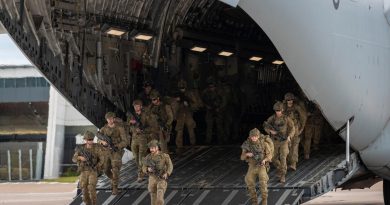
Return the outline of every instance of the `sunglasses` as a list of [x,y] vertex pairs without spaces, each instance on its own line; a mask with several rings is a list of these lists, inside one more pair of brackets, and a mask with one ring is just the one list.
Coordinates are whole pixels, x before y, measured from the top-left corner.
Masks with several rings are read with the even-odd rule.
[[158,100],[156,99],[158,98],[154,98],[150,100],[155,101]]

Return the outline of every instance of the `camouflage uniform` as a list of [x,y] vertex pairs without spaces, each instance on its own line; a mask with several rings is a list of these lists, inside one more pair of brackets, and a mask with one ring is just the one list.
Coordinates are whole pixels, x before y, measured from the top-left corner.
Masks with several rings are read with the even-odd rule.
[[[104,163],[104,156],[100,145],[93,143],[90,148],[85,144],[80,146],[82,147],[76,149],[72,159],[73,162],[77,163],[78,167],[78,172],[80,173],[79,178],[79,185],[82,191],[83,195],[83,202],[87,205],[97,205],[96,199],[97,200],[96,192],[97,176],[99,171],[102,170]],[[84,149],[86,153],[87,151],[92,157],[92,167],[87,165],[89,164],[85,161],[81,161],[78,156],[84,156],[80,153],[80,149]],[[84,134],[84,139],[89,140],[87,139],[93,140],[94,136],[93,132],[86,131]]]
[[223,101],[222,97],[217,91],[213,79],[208,79],[208,85],[209,87],[204,90],[202,94],[202,98],[205,106],[206,106],[207,110],[205,120],[207,125],[206,136],[206,143],[211,143],[212,139],[213,131],[213,126],[214,122],[216,123],[217,131],[218,142],[220,143],[224,143],[225,141],[222,122],[223,120],[223,113],[221,113],[222,99]]
[[[142,168],[143,172],[150,175],[149,176],[148,191],[150,192],[151,200],[151,205],[164,205],[164,195],[167,188],[167,179],[163,177],[164,173],[165,175],[170,176],[173,170],[173,165],[171,160],[168,154],[160,152],[153,154],[149,154],[145,157]],[[158,142],[155,140],[153,140],[148,144],[149,148],[154,147],[158,147]],[[154,170],[152,173],[148,171],[148,166]],[[152,168],[151,165],[155,165]]]
[[311,143],[313,143],[313,150],[319,149],[318,148],[318,147],[321,135],[322,128],[324,121],[324,119],[322,115],[320,110],[316,107],[310,114],[308,117],[307,123],[306,123],[304,136],[305,136],[303,144],[304,149],[305,159],[309,159],[310,155]]
[[[299,151],[299,145],[301,138],[301,133],[303,130],[305,126],[307,118],[307,114],[305,108],[299,105],[296,101],[296,100],[295,96],[291,93],[286,93],[284,103],[284,114],[290,117],[293,121],[295,128],[295,136],[291,139],[291,143],[290,152],[288,156],[288,162],[290,166],[289,167],[294,170],[296,170],[296,165],[298,161]],[[293,100],[293,104],[292,107],[288,107],[287,102],[289,100]]]
[[[271,137],[273,139],[274,147],[273,163],[277,170],[278,177],[280,177],[280,180],[283,184],[285,181],[285,176],[287,172],[287,164],[286,160],[289,152],[288,141],[294,136],[295,132],[295,128],[292,120],[287,116],[283,114],[279,117],[275,114],[269,117],[264,125],[264,129]],[[280,101],[274,104],[274,110],[277,111],[283,110],[283,105]],[[275,135],[271,134],[270,130],[278,131]],[[265,124],[271,125],[271,126],[276,129],[272,129]]]
[[[152,88],[153,84],[151,81],[144,81],[143,85],[143,89],[145,89],[137,95],[137,99],[140,99],[142,102],[144,107],[145,107],[149,106],[151,102],[150,93],[156,89],[154,89]],[[146,91],[148,90],[149,92]]]
[[[101,128],[99,132],[111,138],[113,145],[119,150],[117,151],[111,150],[108,146],[104,148],[106,158],[105,159],[105,173],[112,181],[112,194],[114,195],[118,193],[119,175],[120,170],[122,165],[122,157],[124,152],[123,149],[128,145],[126,134],[124,129],[121,125],[114,124],[114,127],[110,127],[107,123],[105,126]],[[115,114],[109,111],[106,115],[106,119],[113,117],[115,118]]]
[[[133,152],[135,162],[138,168],[138,177],[137,181],[143,181],[142,164],[142,160],[147,154],[147,144],[151,137],[152,133],[152,126],[150,126],[154,124],[149,113],[148,115],[146,110],[142,110],[140,114],[132,113],[136,116],[130,115],[128,118],[127,122],[129,126],[130,132],[132,137],[131,146],[132,154]],[[142,101],[138,100],[134,100],[133,105],[142,105]],[[131,119],[136,119],[137,123],[135,124],[130,124]]]
[[178,83],[178,87],[180,91],[181,92],[178,92],[176,97],[181,98],[179,99],[181,100],[177,101],[176,112],[176,124],[175,129],[177,133],[176,138],[176,145],[179,149],[183,147],[183,138],[184,126],[186,126],[189,134],[190,142],[191,146],[196,144],[196,138],[194,130],[195,126],[196,128],[196,123],[193,118],[193,110],[198,108],[194,106],[196,104],[195,100],[195,96],[192,92],[187,90],[187,85],[186,81],[182,80],[181,79]]
[[[267,172],[267,168],[268,164],[261,165],[262,161],[270,162],[272,158],[271,153],[271,149],[265,141],[260,140],[260,132],[256,127],[250,131],[248,139],[243,143],[242,148],[241,160],[247,161],[249,166],[247,173],[245,177],[245,181],[247,185],[249,195],[251,199],[253,205],[257,205],[258,203],[257,199],[256,186],[256,179],[259,178],[260,190],[261,191],[262,205],[267,205],[268,191],[267,185],[269,178]],[[257,136],[257,141],[253,141],[249,138],[252,136]],[[255,155],[251,157],[246,156],[247,153],[251,153]]]
[[159,92],[157,91],[152,91],[150,95],[151,99],[155,99],[160,100],[159,104],[157,105],[152,102],[149,106],[149,110],[151,114],[153,114],[156,119],[157,124],[155,125],[156,129],[155,128],[156,131],[155,136],[158,136],[158,140],[161,146],[161,151],[165,153],[168,153],[168,148],[167,143],[168,143],[170,139],[170,135],[172,127],[173,117],[173,112],[171,106],[162,101],[161,101]]

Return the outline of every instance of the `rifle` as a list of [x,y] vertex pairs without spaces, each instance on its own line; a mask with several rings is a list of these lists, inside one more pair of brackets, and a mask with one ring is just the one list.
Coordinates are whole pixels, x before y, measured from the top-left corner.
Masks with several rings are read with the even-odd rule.
[[261,150],[258,150],[254,148],[254,147],[250,145],[248,141],[247,141],[243,143],[241,147],[242,149],[247,151],[253,154],[253,158],[256,162],[256,164],[261,164],[262,160],[263,160],[264,156]]
[[111,138],[106,135],[103,134],[99,132],[98,131],[96,135],[99,140],[104,141],[106,142],[110,150],[114,151],[115,152],[119,151],[119,150],[113,143]]
[[163,176],[162,170],[157,169],[157,166],[158,162],[150,159],[149,157],[146,157],[144,161],[144,165],[148,168],[151,168],[152,170],[153,171],[149,172],[151,174],[159,178],[159,179],[163,179],[162,174]]
[[134,113],[133,111],[129,110],[126,114],[128,118],[130,118],[136,121],[136,126],[142,131],[144,131],[146,127],[145,124],[144,126],[141,120],[141,117]]
[[277,134],[273,135],[279,139],[279,140],[284,141],[288,138],[287,137],[280,134],[281,128],[282,127],[275,127],[266,121],[264,121],[263,125],[264,129],[269,129],[277,132]]
[[79,147],[78,145],[76,149],[80,155],[81,156],[85,158],[87,160],[83,162],[87,165],[85,166],[87,166],[93,169],[95,169],[96,168],[94,164],[93,163],[93,157],[91,152],[87,151],[83,145],[80,145]]

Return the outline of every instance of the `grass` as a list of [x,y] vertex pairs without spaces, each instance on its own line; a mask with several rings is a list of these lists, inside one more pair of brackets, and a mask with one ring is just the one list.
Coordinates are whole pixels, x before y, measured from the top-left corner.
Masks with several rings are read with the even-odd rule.
[[68,183],[73,183],[77,181],[78,180],[78,176],[62,176],[64,177],[60,177],[56,179],[48,179],[42,180],[45,182],[53,182]]

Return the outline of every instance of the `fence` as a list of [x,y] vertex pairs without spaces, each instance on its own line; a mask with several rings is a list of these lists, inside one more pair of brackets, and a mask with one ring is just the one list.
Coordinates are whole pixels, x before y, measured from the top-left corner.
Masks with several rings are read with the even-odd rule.
[[11,181],[34,180],[38,180],[42,179],[42,175],[44,147],[44,142],[8,142],[6,143],[0,143],[0,180],[5,181]]

